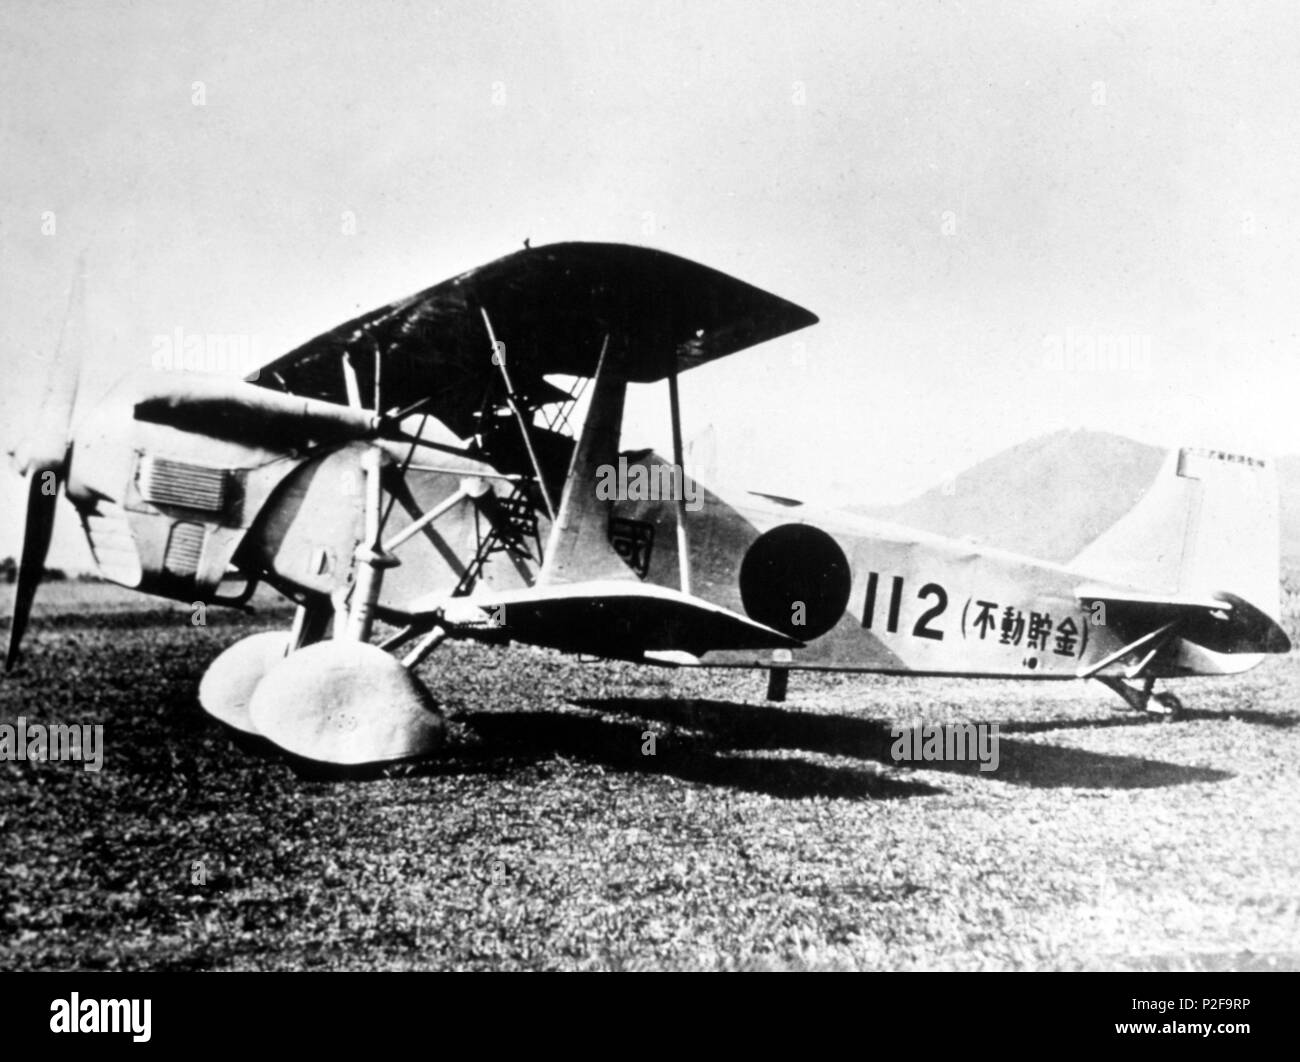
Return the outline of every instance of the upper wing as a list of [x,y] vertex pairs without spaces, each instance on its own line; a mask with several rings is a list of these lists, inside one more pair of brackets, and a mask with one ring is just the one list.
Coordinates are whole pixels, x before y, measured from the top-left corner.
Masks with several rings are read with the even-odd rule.
[[365,405],[383,410],[428,400],[427,410],[463,438],[476,433],[483,415],[504,405],[505,389],[483,318],[486,312],[496,339],[503,344],[517,403],[533,408],[564,396],[543,379],[545,374],[591,376],[606,345],[620,346],[629,381],[650,382],[816,323],[809,311],[713,269],[661,251],[608,243],[562,243],[516,252],[341,325],[263,367],[249,379],[265,387],[346,404],[350,376]]

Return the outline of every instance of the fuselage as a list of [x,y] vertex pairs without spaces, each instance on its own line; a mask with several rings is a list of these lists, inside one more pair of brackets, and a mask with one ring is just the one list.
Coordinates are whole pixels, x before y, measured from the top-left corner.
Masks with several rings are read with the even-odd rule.
[[[345,437],[362,429],[328,409],[287,444],[265,431],[252,437],[224,414],[223,386],[246,398],[238,381],[146,381],[124,388],[78,429],[68,486],[103,574],[127,586],[182,600],[224,601],[224,584],[266,580],[300,604],[324,604],[350,591],[362,534],[362,454],[372,446],[382,447],[386,471],[385,538],[394,540],[424,513],[444,505],[447,511],[394,547],[398,565],[384,577],[380,614],[399,624],[419,598],[528,587],[537,579],[550,527],[549,513],[536,486],[488,461],[449,452],[466,443],[440,428],[424,437],[431,445]],[[802,641],[802,648],[713,651],[698,657],[703,666],[804,668],[1047,679],[1076,678],[1145,633],[1076,596],[1081,582],[1104,583],[1105,573],[1089,573],[853,515],[745,493],[715,493],[677,473],[676,484],[692,501],[627,489],[609,501],[607,536],[632,573],[644,581],[676,589],[683,585],[677,521],[684,520],[690,593]],[[1218,654],[1178,638],[1149,663],[1148,675],[1237,672],[1259,662],[1259,654]],[[649,451],[622,455],[622,469],[662,470],[665,462]],[[260,392],[281,405],[271,412],[296,425],[300,414],[288,397]]]
[[[719,495],[702,489],[703,507],[686,514],[692,592],[714,603],[744,613],[807,643],[803,649],[713,652],[702,657],[703,664],[750,667],[780,664],[803,668],[1040,679],[1072,679],[1146,633],[1094,603],[1084,603],[1075,595],[1079,585],[1104,583],[1104,576],[839,511],[774,502],[750,493]],[[616,503],[616,533],[638,543],[646,579],[667,586],[677,586],[680,576],[675,530],[679,508],[669,500]],[[1180,639],[1161,656],[1155,676],[1242,671],[1263,659],[1259,654],[1222,654]]]

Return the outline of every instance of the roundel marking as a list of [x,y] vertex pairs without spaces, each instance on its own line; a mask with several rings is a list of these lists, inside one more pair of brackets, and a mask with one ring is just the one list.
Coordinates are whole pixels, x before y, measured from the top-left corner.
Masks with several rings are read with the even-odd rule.
[[801,641],[808,641],[830,631],[843,615],[851,594],[851,575],[849,563],[842,549],[828,533],[808,524],[786,524],[771,529],[758,537],[747,550],[740,566],[739,581],[743,607],[750,618]]

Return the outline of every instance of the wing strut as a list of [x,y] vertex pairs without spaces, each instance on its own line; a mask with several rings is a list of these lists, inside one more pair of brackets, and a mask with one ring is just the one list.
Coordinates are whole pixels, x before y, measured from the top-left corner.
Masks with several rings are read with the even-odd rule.
[[1128,670],[1128,677],[1132,678],[1140,674],[1156,653],[1170,640],[1174,631],[1183,621],[1183,617],[1178,617],[1129,643],[1086,668],[1078,670],[1077,677],[1084,679],[1090,678],[1116,661],[1150,643],[1155,643],[1139,664]]
[[538,579],[539,586],[590,581],[596,579],[637,581],[637,576],[611,544],[608,533],[608,521],[612,501],[593,489],[600,468],[617,462],[627,383],[621,349],[606,347],[593,380],[591,398],[566,477],[558,518],[553,522],[543,554],[544,564]]
[[526,419],[516,400],[514,390],[507,367],[504,345],[499,344],[495,336],[489,316],[485,308],[479,307],[492,348],[492,360],[498,365],[505,383],[507,401],[516,418],[550,518],[553,522],[556,517],[556,509],[536,454]]
[[350,354],[345,352],[341,360],[347,397],[347,403],[351,408],[358,409],[364,408],[360,396],[357,373]]
[[684,465],[677,369],[675,364],[668,376],[672,429],[673,458],[680,481],[676,501],[676,524],[680,585],[681,593],[691,595],[689,552],[686,522],[685,473]]
[[[385,571],[401,563],[385,550],[382,543],[382,497],[381,493],[382,451],[373,446],[363,453],[361,460],[365,481],[365,537],[356,550],[356,575],[351,597],[350,608],[346,616],[343,636],[348,640],[368,642],[371,635]],[[340,628],[336,625],[336,638]]]
[[432,523],[462,501],[474,495],[462,480],[462,485],[442,502],[426,512],[409,524],[383,545],[383,552],[390,553],[400,545]]

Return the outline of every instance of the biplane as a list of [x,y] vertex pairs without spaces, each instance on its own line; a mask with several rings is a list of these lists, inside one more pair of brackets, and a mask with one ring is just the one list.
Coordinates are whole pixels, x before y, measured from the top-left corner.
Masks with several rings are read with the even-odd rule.
[[[661,666],[766,669],[770,699],[783,699],[790,672],[803,669],[1046,680],[1094,679],[1116,690],[1128,710],[1168,715],[1180,705],[1156,680],[1238,673],[1291,646],[1279,623],[1278,491],[1269,461],[1191,447],[1172,452],[1147,496],[1069,564],[1053,564],[761,493],[724,491],[696,480],[684,463],[679,375],[815,324],[812,312],[720,272],[655,249],[600,243],[564,243],[523,249],[338,326],[243,378],[193,373],[136,374],[71,425],[76,376],[60,353],[39,425],[14,455],[30,484],[7,665],[14,666],[44,563],[60,486],[75,508],[102,576],[127,587],[181,601],[245,607],[256,584],[267,583],[297,605],[290,630],[248,635],[215,658],[199,685],[199,703],[216,718],[308,759],[346,765],[428,756],[444,738],[444,720],[417,669],[448,638],[519,644]],[[672,453],[619,448],[629,385],[666,386]]]

